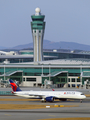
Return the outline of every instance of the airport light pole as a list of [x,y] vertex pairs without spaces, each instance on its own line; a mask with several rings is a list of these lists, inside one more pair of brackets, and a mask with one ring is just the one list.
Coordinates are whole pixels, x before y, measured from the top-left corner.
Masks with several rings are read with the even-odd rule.
[[[80,78],[81,80],[80,81],[82,82],[82,63],[80,69],[81,74]],[[82,84],[83,83],[81,83],[81,84]]]
[[5,62],[4,64],[4,81],[5,79]]
[[51,64],[49,62],[49,82],[50,80],[50,66]]
[[42,77],[43,75],[43,62],[42,64]]

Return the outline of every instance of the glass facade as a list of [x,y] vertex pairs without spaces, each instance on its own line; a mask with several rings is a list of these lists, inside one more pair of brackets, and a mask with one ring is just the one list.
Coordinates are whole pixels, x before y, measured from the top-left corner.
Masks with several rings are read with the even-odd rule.
[[64,59],[75,58],[83,58],[90,59],[90,54],[86,54],[74,53],[70,53],[66,52],[68,53],[60,52],[49,52],[45,51],[47,52],[44,51],[43,53],[44,55],[53,56],[57,56],[59,60],[60,59]]
[[[22,78],[23,76],[26,77],[25,76],[31,79],[30,75],[31,76],[40,76],[42,75],[42,71],[43,71],[42,82],[42,84],[44,84],[44,80],[46,79],[52,81],[53,84],[64,84],[68,82],[78,82],[77,84],[79,84],[79,81],[80,83],[81,81],[83,85],[85,80],[86,82],[87,78],[90,82],[90,77],[88,76],[84,77],[86,76],[83,77],[82,75],[82,81],[81,80],[81,68],[77,67],[79,68],[75,68],[73,67],[71,68],[67,66],[68,67],[63,66],[59,66],[55,65],[54,67],[50,64],[50,67],[45,65],[44,64],[42,69],[42,65],[31,65],[33,66],[27,65],[23,65],[23,64],[21,65],[14,65],[16,66],[10,65],[0,66],[0,78],[4,79],[4,71],[5,73],[5,79],[9,79],[8,78],[20,81],[20,82],[25,81],[25,78],[24,79]],[[84,75],[88,75],[90,73],[86,71],[90,71],[90,69],[87,65],[85,69],[85,67],[82,68],[82,73],[83,71]],[[23,72],[19,72],[13,73],[14,71],[18,71],[20,70]],[[49,75],[49,71],[51,75],[49,78],[48,74]],[[10,72],[14,74],[8,75]],[[30,80],[32,81],[36,81],[35,78],[34,80]],[[66,71],[67,71],[67,73],[63,72]],[[76,77],[78,78],[73,78]],[[27,78],[26,81],[28,80]]]

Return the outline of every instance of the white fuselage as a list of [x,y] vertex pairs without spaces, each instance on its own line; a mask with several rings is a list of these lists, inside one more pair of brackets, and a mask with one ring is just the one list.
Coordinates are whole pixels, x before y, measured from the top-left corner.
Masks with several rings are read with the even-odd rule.
[[15,95],[28,98],[39,98],[43,99],[44,98],[45,99],[47,97],[51,97],[59,99],[85,99],[86,97],[82,92],[70,91],[17,91],[19,92],[14,92]]

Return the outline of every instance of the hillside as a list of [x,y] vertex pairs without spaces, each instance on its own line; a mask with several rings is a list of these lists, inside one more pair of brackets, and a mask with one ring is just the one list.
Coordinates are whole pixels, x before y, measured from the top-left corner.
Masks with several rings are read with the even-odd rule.
[[[90,51],[90,45],[86,45],[73,42],[67,42],[63,41],[57,42],[53,42],[48,40],[44,40],[43,44],[43,48],[46,49],[64,49],[77,50],[81,50]],[[16,46],[12,48],[9,49],[18,49],[16,50],[25,49],[32,49],[33,47],[33,41],[32,43],[21,45]],[[0,49],[5,49],[5,47],[0,47]]]

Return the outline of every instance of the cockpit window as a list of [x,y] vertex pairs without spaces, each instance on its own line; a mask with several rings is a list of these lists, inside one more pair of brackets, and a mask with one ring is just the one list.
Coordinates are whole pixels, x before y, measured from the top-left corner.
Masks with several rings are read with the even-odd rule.
[[83,93],[80,95],[85,95]]

